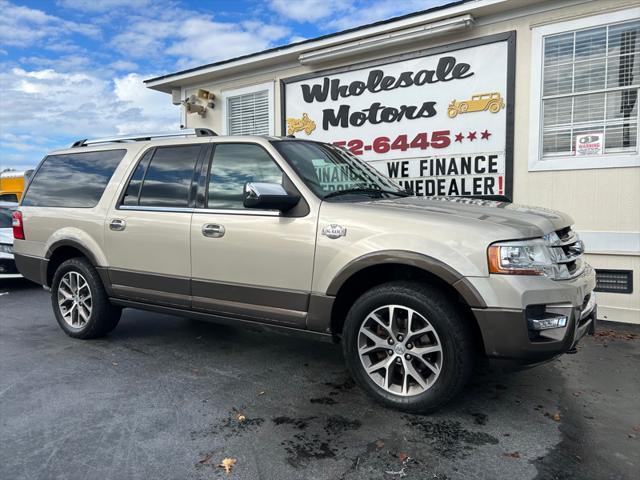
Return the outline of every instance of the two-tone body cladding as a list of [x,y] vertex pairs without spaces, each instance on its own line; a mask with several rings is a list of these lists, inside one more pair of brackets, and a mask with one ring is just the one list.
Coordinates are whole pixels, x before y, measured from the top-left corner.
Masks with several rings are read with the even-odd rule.
[[344,149],[323,143],[272,137],[219,137],[210,131],[201,129],[172,135],[149,135],[76,142],[72,148],[50,154],[40,165],[13,221],[17,267],[26,277],[51,288],[54,313],[64,332],[78,339],[105,335],[117,325],[122,308],[139,308],[246,326],[269,326],[342,342],[347,364],[359,384],[380,402],[409,411],[431,411],[455,396],[469,378],[477,355],[520,364],[539,363],[572,349],[580,338],[595,328],[594,272],[582,259],[584,247],[571,228],[572,219],[558,212],[483,200],[415,197]]

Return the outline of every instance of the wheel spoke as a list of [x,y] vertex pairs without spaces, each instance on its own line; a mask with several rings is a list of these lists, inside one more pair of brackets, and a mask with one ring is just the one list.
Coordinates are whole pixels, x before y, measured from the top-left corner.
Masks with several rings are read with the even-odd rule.
[[415,331],[411,332],[410,335],[413,338],[424,335],[425,334],[434,331],[433,327],[429,325],[425,327]]
[[389,326],[385,325],[378,315],[374,312],[372,312],[367,318],[367,320],[370,319],[377,323],[380,327],[382,327],[391,337],[392,333],[391,330]]
[[412,361],[406,361],[405,363],[405,367],[407,372],[423,389],[427,389],[428,387],[422,376],[416,369],[411,362]]
[[389,357],[369,366],[366,370],[369,374],[381,369],[382,368],[386,368],[388,371],[388,366],[392,363],[393,359],[392,357]]
[[435,374],[437,375],[440,373],[440,369],[438,366],[431,362],[420,356],[416,356],[415,358],[425,365],[428,368]]
[[360,332],[363,334],[370,340],[374,342],[374,346],[378,347],[379,348],[387,348],[387,341],[373,332],[365,328]]
[[412,351],[412,353],[418,356],[422,356],[437,352],[441,352],[442,350],[440,346],[441,345],[428,345],[430,346],[420,347],[415,347]]
[[409,310],[408,312],[407,325],[407,330],[406,335],[407,337],[411,336],[412,332],[412,327],[413,317],[414,313],[413,310]]

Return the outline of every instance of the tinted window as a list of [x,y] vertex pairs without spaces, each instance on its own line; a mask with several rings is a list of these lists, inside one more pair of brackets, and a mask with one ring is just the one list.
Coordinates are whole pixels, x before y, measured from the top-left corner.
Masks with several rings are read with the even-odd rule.
[[245,144],[219,144],[215,148],[211,169],[208,190],[208,208],[233,209],[243,209],[242,194],[246,182],[266,182],[282,184],[283,175],[281,170],[265,150],[257,145]]
[[125,154],[127,150],[108,150],[110,151],[88,152],[47,156],[30,183],[22,204],[26,206],[76,207],[94,207],[100,199],[114,171]]
[[153,149],[150,149],[144,156],[138,164],[135,171],[130,180],[129,184],[122,200],[122,205],[138,205],[139,193],[143,178],[150,160],[153,153]]
[[201,148],[200,144],[174,147],[158,148],[154,154],[145,176],[140,195],[139,205],[144,206],[177,207],[188,207],[190,187],[194,174],[194,169]]
[[4,208],[0,208],[0,228],[11,228],[12,226],[12,210]]

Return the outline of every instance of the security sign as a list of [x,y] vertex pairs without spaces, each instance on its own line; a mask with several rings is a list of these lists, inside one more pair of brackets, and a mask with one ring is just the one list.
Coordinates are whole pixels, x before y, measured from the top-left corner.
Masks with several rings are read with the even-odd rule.
[[426,52],[400,60],[367,67],[320,73],[284,81],[283,129],[288,134],[344,146],[402,185],[410,188],[418,195],[479,196],[511,200],[513,106],[512,102],[513,76],[512,52],[515,40],[513,34],[501,34],[494,37],[452,46],[451,50],[430,54]]
[[597,132],[595,133],[586,133],[580,134],[575,137],[575,155],[578,156],[602,155],[603,151],[604,141],[602,132]]

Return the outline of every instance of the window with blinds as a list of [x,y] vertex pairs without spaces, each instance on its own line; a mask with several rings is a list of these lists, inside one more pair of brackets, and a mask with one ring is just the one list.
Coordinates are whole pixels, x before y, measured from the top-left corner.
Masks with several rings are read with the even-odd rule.
[[552,35],[544,37],[543,52],[542,111],[542,158],[575,154],[576,137],[586,134],[602,134],[604,138],[604,155],[636,152],[638,131],[638,95],[640,84],[640,21],[636,20]]
[[269,90],[262,90],[229,97],[227,100],[227,109],[228,135],[266,135],[270,134],[269,129]]

